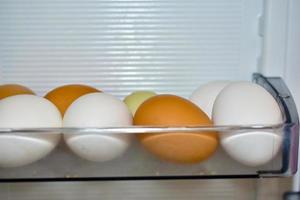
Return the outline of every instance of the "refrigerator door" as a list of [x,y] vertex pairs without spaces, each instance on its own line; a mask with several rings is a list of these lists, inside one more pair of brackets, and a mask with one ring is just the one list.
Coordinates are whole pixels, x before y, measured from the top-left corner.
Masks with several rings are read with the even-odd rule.
[[[253,72],[261,71],[266,75],[279,75],[284,77],[298,103],[300,102],[299,81],[300,48],[299,39],[299,14],[300,6],[298,0],[257,0],[253,1],[232,0],[224,2],[220,0],[206,1],[140,1],[136,0],[130,1],[117,0],[109,1],[70,1],[2,0],[0,4],[0,73],[1,83],[16,82],[27,85],[42,94],[55,86],[67,83],[80,82],[97,86],[120,97],[124,96],[133,90],[142,89],[156,90],[160,92],[172,92],[186,96],[201,83],[215,79],[249,80]],[[0,200],[25,200],[84,199],[95,200],[100,198],[107,199],[217,199],[246,199],[278,200],[282,198],[282,193],[291,187],[291,181],[287,179],[269,179],[260,181],[248,179],[244,180],[161,181],[66,183],[46,183],[0,184]],[[263,12],[263,3],[269,16],[267,20]],[[298,178],[295,178],[294,190],[299,187]],[[188,38],[189,43],[185,47],[181,41]],[[167,74],[172,74],[171,79]],[[99,83],[99,79],[105,80]]]

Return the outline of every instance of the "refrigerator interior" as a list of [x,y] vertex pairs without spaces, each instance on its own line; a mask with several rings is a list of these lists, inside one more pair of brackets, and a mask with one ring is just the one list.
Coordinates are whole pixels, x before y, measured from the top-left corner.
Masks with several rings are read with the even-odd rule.
[[59,85],[70,83],[85,83],[99,88],[111,94],[123,97],[136,90],[151,90],[161,93],[172,93],[188,97],[195,88],[201,84],[213,80],[251,80],[252,73],[258,71],[258,59],[260,55],[262,46],[260,31],[260,17],[262,13],[263,1],[259,0],[252,1],[232,0],[224,2],[220,0],[206,1],[174,1],[168,0],[156,1],[122,1],[88,1],[76,0],[42,1],[32,0],[24,1],[18,0],[8,1],[2,0],[0,16],[1,32],[0,31],[1,83],[8,83],[14,82],[26,85],[41,95]]
[[[284,1],[238,0],[223,1],[219,0],[208,1],[202,0],[195,1],[149,0],[101,0],[87,1],[77,0],[73,1],[65,0],[44,1],[32,0],[25,1],[17,0],[0,0],[0,83],[18,83],[28,86],[41,95],[57,86],[70,83],[82,83],[94,86],[121,98],[136,90],[151,90],[161,93],[171,93],[186,97],[200,84],[213,80],[251,80],[251,75],[255,72],[262,72],[267,75],[276,75],[285,76],[287,66],[281,64],[282,52],[287,50],[273,47],[282,47],[278,42],[286,43],[279,39],[285,36],[285,28],[272,33],[274,22],[270,18],[280,6],[284,15],[291,9],[294,1],[282,2]],[[21,184],[2,184],[1,193],[6,199],[19,199],[23,197],[30,199],[55,199],[56,195],[49,195],[55,191],[62,197],[76,199],[81,195],[75,195],[79,188],[84,188],[93,193],[87,198],[96,199],[101,195],[113,199],[124,194],[113,192],[118,188],[128,190],[125,199],[136,192],[136,198],[146,199],[155,194],[158,199],[175,198],[172,193],[179,199],[186,198],[208,198],[200,193],[197,184],[204,184],[203,191],[211,198],[234,199],[257,199],[264,187],[272,187],[274,192],[279,195],[278,188],[287,190],[290,186],[289,180],[281,179],[271,179],[267,181],[271,185],[257,183],[258,180],[212,180],[190,181],[172,181],[165,183],[158,181],[141,182],[63,183]],[[282,21],[278,21],[278,26],[286,24],[286,17],[282,17]],[[178,196],[177,187],[186,191]],[[140,185],[141,189],[135,189]]]

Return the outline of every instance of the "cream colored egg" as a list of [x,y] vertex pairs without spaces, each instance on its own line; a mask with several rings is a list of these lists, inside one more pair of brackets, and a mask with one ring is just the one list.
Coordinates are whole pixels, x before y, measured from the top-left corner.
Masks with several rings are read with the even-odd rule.
[[[282,123],[283,119],[279,106],[270,93],[260,86],[256,84],[248,82],[236,82],[230,84],[223,89],[217,97],[214,104],[212,116],[215,125],[255,125],[259,124],[272,125]],[[282,138],[281,134],[273,131],[248,131],[250,132],[238,133],[225,133],[221,134],[221,144],[227,153],[234,159],[239,162],[249,166],[257,166],[265,164],[271,161],[276,155],[280,149]]]
[[189,99],[195,104],[199,107],[211,118],[213,106],[215,100],[217,96],[225,86],[226,86],[231,82],[229,81],[213,81],[208,83],[207,83],[198,87],[192,94]]
[[156,95],[157,94],[151,91],[136,91],[128,95],[124,100],[124,102],[127,106],[131,112],[133,117],[136,111],[143,102],[148,99]]
[[[126,105],[122,101],[111,95],[103,93],[93,93],[82,96],[72,103],[65,113],[63,120],[63,127],[79,127],[83,128],[92,127],[109,127],[132,126],[132,116]],[[82,158],[92,161],[98,162],[111,160],[120,156],[125,152],[130,145],[131,137],[130,135],[118,134],[104,135],[96,133],[74,134],[71,132],[65,132],[64,137],[67,144],[73,152]]]
[[[62,124],[62,120],[58,109],[50,102],[44,98],[31,95],[18,95],[14,96],[8,97],[0,101],[0,128],[43,128],[47,127],[52,128],[59,128]],[[36,161],[46,156],[53,150],[60,140],[60,134],[46,133],[20,133],[16,134],[0,134],[0,167],[16,167],[26,165]]]

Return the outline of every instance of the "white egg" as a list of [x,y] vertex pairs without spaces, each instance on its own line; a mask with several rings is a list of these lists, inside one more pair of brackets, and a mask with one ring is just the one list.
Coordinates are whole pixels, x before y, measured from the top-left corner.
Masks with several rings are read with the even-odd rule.
[[[212,118],[215,125],[246,125],[265,124],[269,125],[282,123],[283,119],[281,111],[275,99],[262,87],[256,84],[248,82],[236,82],[230,84],[224,88],[216,98],[213,108]],[[239,162],[249,166],[257,166],[265,164],[272,160],[279,150],[282,142],[282,134],[271,131],[249,131],[251,132],[237,133],[227,133],[221,134],[221,144],[227,153],[234,159]]]
[[192,94],[189,99],[199,107],[211,118],[213,106],[215,100],[217,96],[225,86],[226,86],[231,82],[229,81],[215,81],[202,85],[195,90]]
[[[57,108],[49,101],[41,97],[30,95],[18,95],[14,96],[8,97],[0,101],[0,128],[43,128],[47,127],[51,128],[60,128],[62,124],[61,116]],[[20,133],[16,134],[0,134],[0,167],[16,167],[26,165],[36,161],[44,157],[52,151],[58,143],[60,139],[60,134],[34,133]]]
[[[79,127],[83,128],[90,127],[113,127],[128,126],[132,125],[132,116],[125,103],[111,95],[103,93],[93,93],[82,96],[72,103],[65,113],[63,120],[63,127]],[[121,155],[126,151],[130,144],[131,139],[130,135],[119,134],[103,135],[94,133],[82,134],[73,134],[66,131],[64,137],[67,144],[74,153],[81,157],[90,161],[101,162],[111,160]]]

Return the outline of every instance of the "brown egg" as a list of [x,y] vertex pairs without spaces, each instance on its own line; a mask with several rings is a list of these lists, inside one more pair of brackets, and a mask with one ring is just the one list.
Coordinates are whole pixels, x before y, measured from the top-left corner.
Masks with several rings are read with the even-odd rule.
[[45,95],[45,98],[54,103],[61,113],[62,117],[63,116],[68,107],[79,97],[89,93],[100,92],[102,92],[97,89],[86,85],[78,85],[72,84],[74,85],[65,85],[54,89]]
[[[207,159],[214,153],[218,146],[218,137],[216,133],[212,132],[203,132],[199,133],[180,133],[138,134],[138,137],[142,143],[148,150],[162,159],[165,160],[182,163],[196,163]],[[212,125],[211,121],[205,113],[198,107],[196,105],[185,99],[174,95],[157,95],[146,100],[137,110],[134,117],[134,125],[153,125],[176,126],[199,125]]]
[[30,94],[34,95],[34,92],[30,89],[24,86],[16,84],[7,84],[3,85],[0,85],[0,100],[7,97],[16,95],[25,94]]

